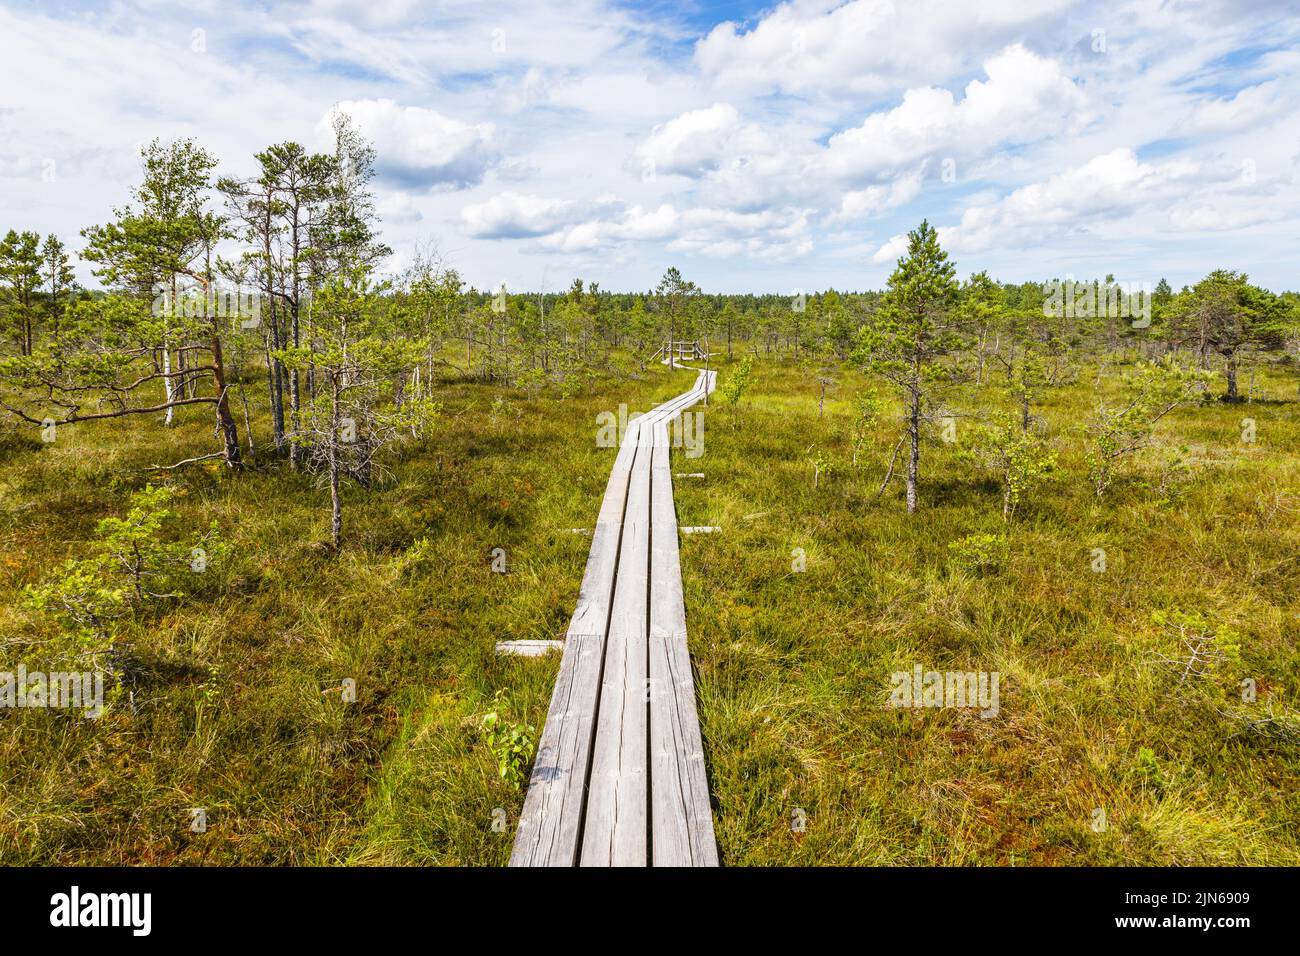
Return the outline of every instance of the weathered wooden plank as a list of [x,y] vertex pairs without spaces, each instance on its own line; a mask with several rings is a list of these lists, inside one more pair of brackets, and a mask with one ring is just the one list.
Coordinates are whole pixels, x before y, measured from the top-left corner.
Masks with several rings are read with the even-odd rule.
[[[608,481],[583,578],[578,601],[567,632],[559,671],[534,762],[510,860],[510,866],[570,866],[577,865],[606,639],[631,462],[636,450],[635,439],[621,446]],[[628,435],[639,434],[639,426],[629,426]]]
[[615,460],[592,537],[592,544],[575,611],[571,619],[570,630],[585,633],[604,632],[607,626],[615,579],[619,540],[621,536],[628,485],[640,427],[639,419],[631,422]]
[[[717,861],[685,633],[675,519],[672,509],[666,423],[712,391],[717,373],[701,371],[692,389],[631,422],[615,461],[595,529],[577,605],[571,623],[511,857],[511,865],[620,865],[675,864],[716,865]],[[661,701],[646,696],[656,674],[666,693]],[[665,639],[651,642],[652,619],[657,613]],[[662,580],[668,578],[667,595],[658,597],[649,582]],[[656,795],[651,781],[657,771],[666,786]],[[664,827],[663,847],[651,834],[652,825]],[[657,527],[666,513],[672,519],[666,533]]]
[[652,478],[652,516],[651,591],[649,644],[650,666],[650,735],[652,866],[718,866],[701,733],[696,710],[694,685],[686,636],[686,625],[666,425],[662,429],[656,444]]
[[647,613],[650,534],[650,482],[654,429],[643,425],[638,436],[638,446],[629,485],[602,681],[580,861],[583,866],[644,866],[648,864],[648,782],[646,681],[648,676]]
[[598,698],[593,686],[597,685],[605,635],[568,633],[565,642],[560,667],[536,756],[511,855],[510,866],[574,866],[577,862],[591,735]]

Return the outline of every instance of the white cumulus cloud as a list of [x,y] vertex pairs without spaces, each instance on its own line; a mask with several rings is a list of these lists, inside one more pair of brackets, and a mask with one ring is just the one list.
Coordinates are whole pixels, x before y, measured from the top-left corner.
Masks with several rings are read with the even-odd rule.
[[462,226],[466,234],[475,238],[525,238],[541,236],[554,232],[574,218],[576,205],[573,201],[507,192],[503,192],[483,202],[466,206],[461,211]]
[[829,175],[840,180],[868,176],[934,155],[957,158],[979,156],[993,149],[1044,139],[1086,121],[1086,99],[1081,89],[1063,73],[1059,64],[1015,44],[985,63],[986,79],[971,80],[959,101],[947,89],[931,88],[908,89],[898,107],[869,115],[859,126],[834,135],[829,141],[825,163]]
[[[378,157],[378,173],[386,180],[411,188],[444,186],[465,187],[479,182],[494,159],[492,144],[494,126],[490,123],[468,123],[447,117],[429,108],[401,105],[390,99],[341,101],[336,107],[352,117],[361,133],[374,143]],[[325,137],[330,127],[330,113],[317,126],[317,133]]]

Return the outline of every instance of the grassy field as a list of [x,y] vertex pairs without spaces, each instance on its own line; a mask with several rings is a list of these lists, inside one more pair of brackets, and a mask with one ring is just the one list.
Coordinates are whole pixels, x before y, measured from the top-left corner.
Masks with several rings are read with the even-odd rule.
[[[1119,387],[1115,368],[1048,392],[1037,410],[1061,457],[1056,474],[1007,526],[995,482],[961,454],[969,419],[957,417],[957,441],[925,448],[921,513],[905,515],[899,482],[875,497],[898,429],[891,408],[850,467],[851,398],[865,380],[840,372],[819,416],[816,376],[793,362],[761,361],[738,422],[716,402],[706,413],[705,455],[689,467],[707,478],[676,483],[679,522],[723,527],[722,534],[682,538],[682,567],[719,846],[724,864],[933,864],[1300,863],[1300,640],[1300,426],[1294,376],[1262,375],[1252,404],[1183,407],[1160,424],[1161,447],[1144,453],[1100,502],[1088,487],[1079,428],[1097,397]],[[327,494],[311,480],[265,464],[234,477],[204,466],[159,474],[148,467],[212,449],[211,424],[196,412],[169,431],[153,420],[64,428],[49,446],[30,437],[0,436],[0,635],[5,663],[45,664],[54,625],[21,606],[21,590],[84,549],[100,518],[121,513],[129,493],[150,481],[175,486],[178,532],[216,520],[234,548],[184,604],[164,603],[126,623],[134,691],[97,722],[41,710],[0,713],[0,863],[504,864],[523,794],[500,779],[480,723],[488,710],[540,730],[558,660],[498,659],[491,648],[504,637],[558,637],[572,611],[590,539],[570,531],[593,522],[614,451],[595,447],[595,415],[626,402],[636,411],[686,389],[694,374],[653,367],[637,381],[600,377],[577,397],[532,399],[480,383],[446,382],[438,432],[406,446],[373,492],[348,491],[343,552],[329,553]],[[964,709],[889,709],[890,673],[922,667],[999,672],[1000,712],[989,720]],[[1158,611],[1202,614],[1227,649],[1207,672],[1180,680],[1185,647]],[[975,570],[955,560],[949,543],[980,532],[1007,536],[1000,564]],[[996,388],[953,395],[954,413],[984,413]],[[494,547],[505,548],[509,574],[491,573]],[[194,807],[206,809],[207,832],[190,832]],[[1259,700],[1243,703],[1239,683],[1254,678]],[[1241,418],[1256,420],[1257,441],[1241,441]],[[357,702],[343,703],[338,687],[355,679]],[[1093,548],[1106,549],[1106,571],[1093,571]],[[1168,467],[1169,449],[1181,447],[1186,466]],[[795,548],[806,553],[806,571],[793,571]]]
[[[1250,720],[1293,713],[1300,687],[1300,432],[1293,378],[1269,378],[1262,391],[1280,401],[1182,408],[1159,425],[1160,444],[1186,447],[1187,473],[1170,478],[1160,449],[1145,452],[1126,478],[1099,502],[1088,487],[1080,429],[1096,397],[1118,387],[1112,370],[1097,388],[1094,370],[1084,369],[1075,385],[1047,392],[1039,412],[1060,455],[1057,475],[1009,527],[1002,521],[1000,488],[960,455],[971,415],[987,413],[992,388],[951,395],[957,441],[928,445],[922,459],[922,512],[906,515],[900,481],[875,498],[899,426],[883,421],[857,472],[848,467],[850,396],[864,383],[844,375],[818,418],[816,386],[791,367],[763,366],[739,429],[720,417],[708,436],[704,483],[678,487],[680,521],[722,526],[723,535],[684,539],[682,564],[721,853],[728,864],[1300,864],[1300,740],[1295,719]],[[1000,672],[1000,712],[989,720],[970,710],[889,708],[890,674],[923,669]],[[1173,630],[1152,620],[1159,611],[1199,612],[1241,644],[1237,658],[1181,683],[1177,659],[1189,656]],[[972,573],[954,562],[949,543],[978,532],[1007,536],[1003,566]],[[811,458],[820,451],[832,465],[814,490]],[[1248,415],[1258,423],[1255,443],[1242,443],[1240,420]],[[1255,678],[1259,700],[1243,704],[1239,681]],[[1107,551],[1106,571],[1093,571],[1093,548]],[[806,571],[792,571],[795,548],[806,553]],[[791,829],[796,807],[806,818],[802,834]],[[1105,829],[1094,833],[1094,810],[1105,811]]]
[[[99,519],[122,512],[129,491],[160,480],[176,487],[177,533],[217,520],[234,549],[189,600],[128,621],[121,638],[130,645],[135,694],[94,721],[53,711],[9,710],[0,715],[0,863],[502,863],[508,857],[510,834],[491,830],[494,808],[516,818],[523,796],[498,779],[496,764],[481,738],[480,719],[503,689],[506,716],[541,728],[556,664],[496,658],[495,640],[562,635],[576,597],[590,539],[569,530],[591,525],[615,452],[595,447],[595,415],[624,401],[647,407],[689,387],[693,374],[653,368],[638,382],[599,380],[580,398],[531,400],[482,384],[445,384],[445,412],[435,436],[406,445],[387,480],[372,492],[348,491],[343,552],[328,552],[328,492],[279,465],[230,478],[216,464],[160,474],[148,468],[211,449],[211,425],[195,413],[170,432],[153,420],[61,428],[54,444],[8,435],[0,452],[0,629],[4,660],[50,671],[65,663],[46,656],[54,625],[22,608],[22,587],[42,581],[63,558],[83,553]],[[505,548],[509,574],[491,573],[491,550]],[[356,681],[356,703],[344,704],[337,690],[346,677]],[[191,808],[206,809],[207,832],[191,833]]]

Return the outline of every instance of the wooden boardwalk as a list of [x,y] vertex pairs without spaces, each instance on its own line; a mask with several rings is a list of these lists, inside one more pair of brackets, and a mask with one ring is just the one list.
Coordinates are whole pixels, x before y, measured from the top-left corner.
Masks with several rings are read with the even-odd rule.
[[510,858],[510,866],[717,866],[718,862],[687,641],[670,460],[668,422],[713,391],[716,372],[701,372],[692,389],[630,422],[615,461],[596,524],[577,605],[565,638],[562,660]]

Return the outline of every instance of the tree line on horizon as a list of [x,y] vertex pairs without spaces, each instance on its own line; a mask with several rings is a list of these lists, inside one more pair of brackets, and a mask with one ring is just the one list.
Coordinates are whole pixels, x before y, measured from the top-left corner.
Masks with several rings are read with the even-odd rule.
[[[390,276],[380,270],[393,251],[382,241],[371,189],[377,154],[344,113],[334,114],[332,151],[317,154],[291,141],[257,152],[252,176],[217,176],[218,159],[191,140],[149,143],[141,152],[142,179],[108,222],[83,228],[80,256],[103,287],[89,291],[75,283],[72,253],[57,236],[10,230],[0,241],[0,406],[13,420],[39,427],[135,416],[156,416],[170,426],[178,409],[191,405],[210,407],[221,448],[194,460],[219,459],[236,470],[254,450],[250,392],[263,391],[271,427],[270,456],[324,477],[331,490],[335,542],[341,525],[340,481],[369,482],[379,449],[401,434],[419,434],[438,413],[436,384],[448,378],[477,379],[526,390],[575,394],[594,370],[635,373],[666,340],[702,339],[714,355],[776,356],[823,368],[852,362],[898,384],[905,408],[910,507],[914,507],[916,462],[932,379],[985,381],[994,367],[1016,382],[1026,429],[1033,390],[1063,378],[1076,360],[1129,352],[1146,359],[1186,356],[1194,369],[1222,371],[1225,401],[1239,401],[1239,371],[1261,356],[1295,364],[1300,346],[1300,296],[1259,288],[1242,271],[1218,270],[1176,293],[1163,278],[1151,293],[1149,323],[1080,301],[1073,314],[1048,307],[1048,283],[1002,283],[981,271],[960,282],[929,223],[910,234],[908,250],[883,291],[826,291],[803,295],[709,293],[670,267],[654,290],[615,293],[577,277],[563,293],[470,288],[434,248],[417,248],[410,266]],[[1119,283],[1106,275],[1093,302],[1112,302]]]

